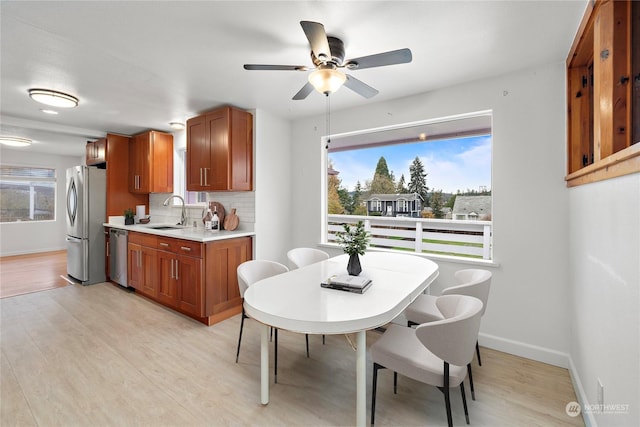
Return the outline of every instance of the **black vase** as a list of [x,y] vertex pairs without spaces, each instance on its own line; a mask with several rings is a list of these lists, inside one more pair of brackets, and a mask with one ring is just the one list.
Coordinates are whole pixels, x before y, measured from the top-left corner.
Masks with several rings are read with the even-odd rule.
[[347,270],[348,274],[354,276],[358,276],[362,270],[358,255],[359,254],[355,253],[349,256],[349,262],[348,260]]
[[124,225],[133,225],[134,223],[134,217],[125,217]]

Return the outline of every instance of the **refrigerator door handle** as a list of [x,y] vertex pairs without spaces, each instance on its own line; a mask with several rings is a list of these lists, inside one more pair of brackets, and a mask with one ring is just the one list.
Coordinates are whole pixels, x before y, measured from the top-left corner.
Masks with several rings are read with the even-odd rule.
[[75,179],[71,178],[69,186],[67,193],[67,211],[68,217],[70,221],[71,226],[73,226],[75,222],[77,211],[77,189],[75,183]]
[[78,244],[82,243],[82,239],[79,239],[67,236],[66,239],[67,242]]

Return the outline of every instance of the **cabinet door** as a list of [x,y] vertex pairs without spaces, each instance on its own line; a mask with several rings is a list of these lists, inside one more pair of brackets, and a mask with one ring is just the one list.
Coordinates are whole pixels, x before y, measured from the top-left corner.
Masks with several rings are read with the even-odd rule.
[[176,271],[178,267],[176,257],[173,253],[162,251],[157,251],[157,257],[156,255],[158,278],[157,300],[167,305],[173,307],[177,307],[177,288]]
[[86,165],[92,165],[101,164],[106,162],[106,150],[107,146],[106,137],[97,141],[88,142],[86,146]]
[[187,191],[209,191],[212,168],[211,163],[211,140],[207,131],[206,115],[203,115],[187,120],[187,140],[186,144],[187,158],[186,172],[187,178]]
[[211,190],[225,191],[230,189],[230,137],[229,114],[230,109],[227,107],[206,114],[206,127],[211,143],[211,159],[212,164],[211,183]]
[[128,286],[138,289],[141,287],[142,269],[142,248],[140,244],[132,243],[128,243],[128,265],[127,278]]
[[206,245],[206,300],[205,315],[209,316],[242,304],[237,281],[237,266],[252,258],[252,241],[250,237],[244,237],[211,242]]
[[253,168],[253,118],[251,114],[247,112],[235,109],[231,109],[230,155],[231,173],[231,181],[229,190],[234,191],[252,191],[253,176],[252,174]]
[[149,182],[149,192],[156,193],[173,193],[173,135],[164,133],[152,131],[150,134],[150,149],[148,162]]
[[183,311],[201,318],[204,314],[202,296],[202,260],[199,258],[184,256],[176,256],[177,266],[176,277],[178,281],[178,308]]
[[157,274],[157,255],[155,249],[147,247],[141,247],[142,269],[140,281],[140,285],[137,289],[149,296],[156,298],[158,293]]
[[129,191],[133,193],[149,193],[149,165],[150,161],[149,154],[150,150],[149,133],[133,136],[130,142],[129,157]]

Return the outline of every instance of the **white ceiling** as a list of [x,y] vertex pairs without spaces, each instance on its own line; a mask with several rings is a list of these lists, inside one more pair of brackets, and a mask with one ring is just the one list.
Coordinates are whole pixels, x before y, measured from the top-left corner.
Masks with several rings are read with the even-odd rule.
[[[292,119],[324,113],[326,106],[323,95],[314,92],[304,101],[292,101],[292,96],[305,84],[308,72],[282,71],[244,71],[244,63],[299,65],[311,65],[308,42],[298,22],[309,20],[323,23],[328,34],[341,38],[345,42],[346,59],[407,47],[413,52],[413,63],[348,72],[381,92],[369,101],[344,87],[330,97],[332,111],[398,98],[542,64],[565,60],[585,8],[587,1],[345,1],[341,2],[309,1],[110,2],[0,1],[1,83],[0,134],[31,137],[36,143],[25,150],[83,156],[85,142],[111,132],[131,135],[147,129],[170,131],[169,121],[181,121],[225,103],[245,109],[261,108],[281,117]],[[79,96],[80,106],[71,110],[60,109],[57,116],[48,116],[39,110],[45,107],[29,99],[27,89],[36,87],[53,89]]]

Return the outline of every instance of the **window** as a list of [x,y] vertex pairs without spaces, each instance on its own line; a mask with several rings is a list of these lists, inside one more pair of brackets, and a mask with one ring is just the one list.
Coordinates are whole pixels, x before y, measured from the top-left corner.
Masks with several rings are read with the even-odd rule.
[[56,201],[56,169],[0,165],[0,222],[5,223],[29,221],[55,221]]
[[372,236],[371,246],[375,247],[437,255],[491,259],[491,182],[492,116],[490,111],[476,113],[384,128],[331,136],[327,154],[327,173],[325,183],[326,204],[325,243],[335,243],[335,237],[345,223],[354,224],[362,219]]

